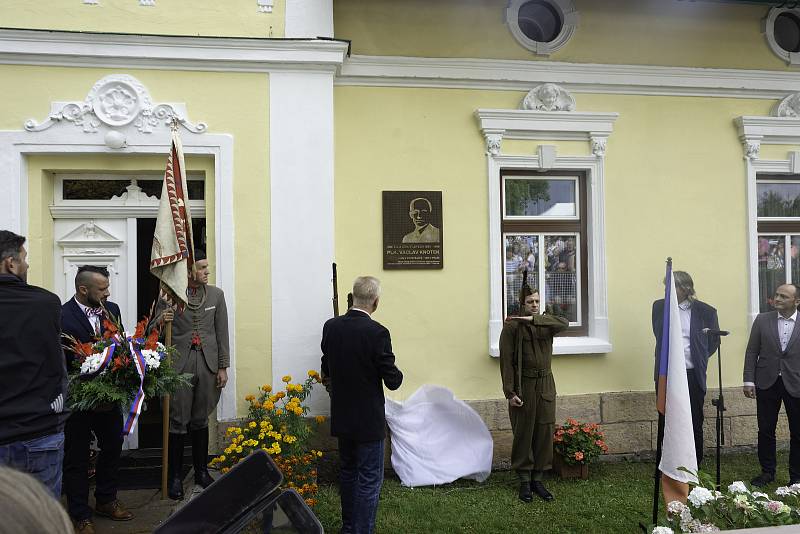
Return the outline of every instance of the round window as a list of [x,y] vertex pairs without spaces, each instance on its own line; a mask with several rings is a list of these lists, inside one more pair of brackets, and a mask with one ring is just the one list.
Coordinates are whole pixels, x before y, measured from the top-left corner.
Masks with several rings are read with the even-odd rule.
[[791,65],[800,65],[800,8],[794,7],[772,7],[762,22],[762,31],[765,35],[768,44],[773,53]]
[[561,31],[563,24],[560,13],[552,4],[545,0],[533,0],[527,2],[520,7],[518,17],[518,23],[521,30],[529,39],[538,42],[549,43],[555,40]]
[[571,0],[510,0],[506,12],[506,21],[512,34],[521,45],[539,55],[549,55],[564,46],[574,33],[578,20],[578,16]]
[[780,48],[788,52],[800,52],[800,17],[794,12],[787,11],[779,14],[776,18],[774,25],[774,33],[776,42]]

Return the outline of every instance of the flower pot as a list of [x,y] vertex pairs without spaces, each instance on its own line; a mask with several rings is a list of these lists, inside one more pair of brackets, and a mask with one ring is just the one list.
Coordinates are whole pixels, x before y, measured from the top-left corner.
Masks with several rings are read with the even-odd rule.
[[554,452],[553,461],[553,471],[561,478],[579,478],[584,480],[588,479],[589,473],[588,464],[584,463],[575,465],[567,464],[561,454],[557,452]]

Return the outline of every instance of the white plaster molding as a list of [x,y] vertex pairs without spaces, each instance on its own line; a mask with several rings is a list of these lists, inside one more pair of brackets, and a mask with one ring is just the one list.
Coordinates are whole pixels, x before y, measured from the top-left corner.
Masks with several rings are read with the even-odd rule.
[[505,21],[514,38],[525,48],[540,56],[547,56],[564,47],[574,34],[578,24],[578,14],[571,0],[546,0],[559,13],[562,23],[562,28],[558,35],[551,42],[542,42],[531,40],[522,30],[519,25],[519,9],[529,0],[510,0],[505,12]]
[[598,135],[595,131],[590,134],[590,144],[591,150],[594,155],[598,157],[604,157],[605,155],[608,136],[606,135]]
[[773,117],[741,116],[734,119],[743,148],[745,163],[747,213],[748,234],[747,261],[749,273],[749,291],[748,316],[751,323],[759,312],[758,250],[757,213],[757,174],[796,174],[800,166],[800,156],[797,151],[788,151],[786,160],[760,160],[758,155],[761,144],[796,145],[800,142],[800,117]]
[[156,0],[139,0],[139,5],[142,6],[146,7],[155,6]]
[[429,58],[390,56],[365,56],[355,55],[347,58],[336,81],[338,85],[406,87],[424,87],[526,91],[533,85],[552,82],[573,93],[627,94],[669,96],[694,96],[736,98],[780,99],[800,87],[800,72],[767,70],[727,69],[614,64],[573,63],[566,62],[455,58]]
[[292,0],[285,3],[285,27],[284,34],[286,38],[314,38],[319,37],[334,38],[333,0]]
[[610,135],[613,129],[613,123],[619,117],[616,113],[550,111],[512,110],[492,109],[477,109],[476,115],[480,122],[482,132],[487,133],[501,133],[504,138],[514,139],[589,140],[592,136],[597,137]]
[[25,130],[35,132],[45,130],[62,121],[70,122],[87,133],[97,132],[99,126],[104,125],[109,128],[118,128],[133,123],[140,133],[152,133],[154,128],[169,129],[174,119],[189,132],[198,133],[206,132],[207,126],[203,121],[193,125],[186,117],[185,105],[162,103],[154,105],[148,91],[141,82],[131,76],[122,74],[113,74],[104,77],[94,84],[83,102],[54,102],[51,106],[51,111],[47,119],[40,123],[31,118],[24,123]]
[[[334,110],[332,73],[310,72],[281,72],[270,75],[269,105],[270,137],[269,150],[270,172],[270,247],[272,338],[272,377],[288,375],[302,378],[309,369],[318,369],[320,362],[319,330],[307,325],[321,325],[331,317],[330,296],[331,264],[334,260]],[[323,390],[313,392],[308,403],[314,413],[328,413],[329,397]],[[310,249],[315,253],[307,256]]]
[[735,123],[738,129],[740,139],[744,142],[752,141],[767,144],[800,144],[800,117],[773,117],[751,116],[740,116],[735,119]]
[[[557,169],[585,171],[587,176],[586,183],[588,199],[587,215],[588,265],[588,335],[584,337],[562,337],[554,339],[554,354],[608,353],[612,350],[609,334],[607,298],[607,282],[605,261],[604,170],[606,140],[611,134],[618,114],[614,113],[478,109],[475,113],[481,130],[487,141],[487,175],[489,206],[489,350],[490,356],[499,356],[499,340],[503,317],[503,300],[502,285],[503,277],[501,217],[501,181],[500,174],[502,169],[529,169],[535,171]],[[540,145],[536,155],[505,155],[500,152],[502,138],[531,139],[582,139],[592,144],[593,156],[576,156],[558,155],[554,145]]]
[[785,7],[781,6],[771,8],[764,19],[762,19],[761,30],[765,37],[769,46],[773,53],[784,61],[789,65],[794,66],[800,65],[800,53],[787,51],[780,47],[776,40],[774,32],[775,22],[778,16],[784,13],[792,14],[796,17],[800,17],[800,10],[796,7]]
[[565,90],[556,84],[550,83],[546,83],[536,87],[528,92],[521,104],[521,109],[526,110],[553,111],[575,111],[575,99]]
[[0,31],[0,64],[11,64],[124,68],[245,72],[269,72],[277,70],[320,70],[334,72],[340,68],[349,46],[345,42],[328,40],[289,40],[258,38],[224,38],[119,34],[4,29]]
[[88,5],[99,5],[99,0],[83,0],[83,4]]
[[[40,155],[110,155],[133,154],[159,155],[164,157],[165,164],[171,141],[169,130],[157,130],[150,134],[141,133],[131,123],[121,128],[127,139],[127,146],[119,151],[106,146],[102,132],[82,133],[69,124],[58,123],[43,131],[0,131],[0,189],[4,194],[0,196],[0,227],[25,235],[28,233],[28,157]],[[230,330],[235,333],[236,319],[236,301],[233,204],[233,163],[234,143],[231,135],[187,132],[181,135],[185,155],[206,155],[214,158],[215,191],[214,206],[214,229],[216,241],[216,284],[226,292]],[[231,370],[228,385],[223,391],[217,413],[221,420],[236,418],[236,336],[231,336]],[[124,217],[125,210],[136,210],[142,207],[114,207],[114,218]]]
[[487,153],[495,156],[500,153],[503,134],[502,132],[495,132],[484,132],[487,148]]
[[[274,0],[257,0],[258,12],[263,13],[272,13],[274,5]],[[291,3],[290,1],[286,3]]]
[[775,104],[772,111],[772,116],[783,117],[800,117],[800,91],[787,96]]
[[537,150],[538,164],[539,170],[548,171],[554,167],[557,157],[557,150],[555,145],[538,145]]

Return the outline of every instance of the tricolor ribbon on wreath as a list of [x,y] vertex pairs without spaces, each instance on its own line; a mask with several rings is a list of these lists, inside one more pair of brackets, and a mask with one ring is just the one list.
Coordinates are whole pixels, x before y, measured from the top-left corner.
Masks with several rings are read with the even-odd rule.
[[143,405],[145,395],[143,388],[146,369],[146,364],[140,349],[138,349],[134,343],[132,338],[127,338],[130,350],[133,356],[133,360],[139,376],[139,388],[133,400],[127,417],[123,427],[123,435],[129,435],[135,427]]
[[91,379],[103,372],[111,361],[113,357],[117,345],[113,343],[105,348],[101,355],[101,360],[100,364],[96,370],[89,372],[81,374],[81,378]]

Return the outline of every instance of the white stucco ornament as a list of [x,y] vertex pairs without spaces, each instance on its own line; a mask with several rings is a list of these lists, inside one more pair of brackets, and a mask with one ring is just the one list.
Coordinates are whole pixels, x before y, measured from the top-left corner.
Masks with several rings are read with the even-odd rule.
[[120,132],[116,130],[111,130],[106,133],[104,140],[107,146],[113,149],[119,149],[124,147],[126,143],[125,136]]
[[556,84],[550,83],[546,83],[536,87],[528,92],[522,102],[521,107],[526,110],[547,111],[575,111],[575,101],[571,94]]
[[794,93],[787,96],[777,103],[773,109],[773,115],[779,117],[800,117],[800,92]]
[[102,124],[115,130],[132,124],[140,133],[150,134],[157,128],[167,128],[175,120],[190,132],[201,133],[206,132],[207,124],[200,122],[195,125],[187,120],[182,105],[166,103],[153,104],[149,93],[142,83],[133,77],[125,74],[114,74],[105,77],[96,82],[83,102],[53,102],[49,118],[40,124],[32,118],[25,122],[24,129],[34,132],[46,130],[59,123],[70,122],[79,127],[86,133],[96,133]]

